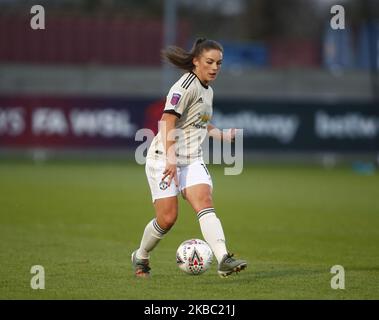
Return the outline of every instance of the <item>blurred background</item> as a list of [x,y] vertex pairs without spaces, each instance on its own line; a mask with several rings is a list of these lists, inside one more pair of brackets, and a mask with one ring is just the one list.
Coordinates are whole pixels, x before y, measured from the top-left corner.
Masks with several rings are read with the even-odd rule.
[[[361,159],[376,163],[379,145],[379,0],[342,0],[337,3],[345,8],[345,30],[332,30],[331,25],[333,0],[202,0],[133,1],[129,0],[0,0],[0,156],[20,155],[42,160],[56,156],[75,155],[130,156],[140,142],[134,142],[135,131],[146,126],[155,132],[167,91],[181,73],[161,62],[160,50],[171,43],[190,49],[196,37],[201,36],[218,40],[225,48],[223,71],[215,83],[214,123],[222,128],[236,127],[244,129],[245,157],[260,160],[320,161],[328,166],[340,161]],[[31,7],[37,3],[45,8],[45,30],[34,30],[30,27]]]

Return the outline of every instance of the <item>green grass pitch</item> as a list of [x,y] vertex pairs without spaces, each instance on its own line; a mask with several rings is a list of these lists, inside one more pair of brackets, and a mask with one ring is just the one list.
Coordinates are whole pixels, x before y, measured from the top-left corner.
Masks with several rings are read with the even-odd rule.
[[[0,166],[0,299],[265,299],[379,299],[379,174],[365,176],[356,174],[348,167],[330,169],[308,166],[262,166],[246,165],[240,176],[224,176],[222,166],[210,166],[214,184],[214,198],[216,211],[223,224],[229,250],[237,256],[248,260],[248,268],[243,272],[222,280],[217,274],[216,263],[202,276],[190,276],[181,272],[176,265],[175,254],[178,245],[186,239],[202,237],[195,214],[184,200],[180,199],[180,213],[176,225],[154,251],[151,258],[152,279],[135,279],[130,262],[130,254],[138,245],[145,225],[154,215],[144,167],[129,163],[52,162],[45,164],[3,162]],[[29,272],[33,265],[42,265],[45,270],[45,290],[32,290],[30,284],[33,275]],[[345,270],[345,290],[332,289],[330,283],[333,276],[330,272],[332,265],[342,265]]]

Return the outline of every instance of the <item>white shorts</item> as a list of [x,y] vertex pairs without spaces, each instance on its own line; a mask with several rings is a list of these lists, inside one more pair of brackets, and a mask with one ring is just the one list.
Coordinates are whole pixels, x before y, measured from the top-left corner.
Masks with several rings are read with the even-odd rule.
[[173,179],[169,187],[167,183],[168,179],[167,176],[163,182],[162,179],[166,164],[165,161],[150,159],[148,158],[146,162],[145,169],[151,191],[153,203],[157,199],[176,196],[186,188],[198,184],[207,184],[213,187],[212,180],[207,168],[203,161],[197,160],[189,165],[177,166],[178,188],[175,184]]

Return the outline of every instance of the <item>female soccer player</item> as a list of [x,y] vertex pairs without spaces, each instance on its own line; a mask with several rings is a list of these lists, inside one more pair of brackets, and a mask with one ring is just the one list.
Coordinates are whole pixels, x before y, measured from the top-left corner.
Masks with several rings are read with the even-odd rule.
[[178,213],[178,201],[177,197],[179,193],[188,201],[197,214],[203,236],[211,248],[218,262],[218,272],[220,276],[226,277],[232,273],[241,271],[247,267],[246,261],[234,259],[226,249],[224,232],[220,221],[216,215],[212,199],[212,180],[202,158],[201,144],[207,133],[214,138],[232,141],[235,136],[235,130],[229,130],[227,135],[209,123],[212,113],[213,90],[209,85],[217,76],[220,70],[223,56],[223,47],[216,41],[199,38],[195,42],[190,52],[172,45],[163,51],[163,56],[174,65],[187,72],[170,88],[159,127],[159,131],[153,140],[147,154],[146,173],[151,191],[156,217],[148,223],[145,228],[139,248],[132,253],[132,263],[137,277],[148,277],[150,272],[149,261],[149,254],[175,223]]

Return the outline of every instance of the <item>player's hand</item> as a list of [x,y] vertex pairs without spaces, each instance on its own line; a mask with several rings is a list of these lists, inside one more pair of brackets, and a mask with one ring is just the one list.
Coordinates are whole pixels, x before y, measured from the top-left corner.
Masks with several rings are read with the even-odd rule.
[[228,142],[234,142],[235,140],[236,134],[236,130],[235,128],[231,128],[233,129],[229,129],[226,133],[223,134],[223,140],[227,141]]
[[167,176],[168,178],[168,186],[170,186],[172,180],[174,180],[176,186],[178,187],[177,167],[176,165],[169,162],[167,162],[163,175],[162,182]]

